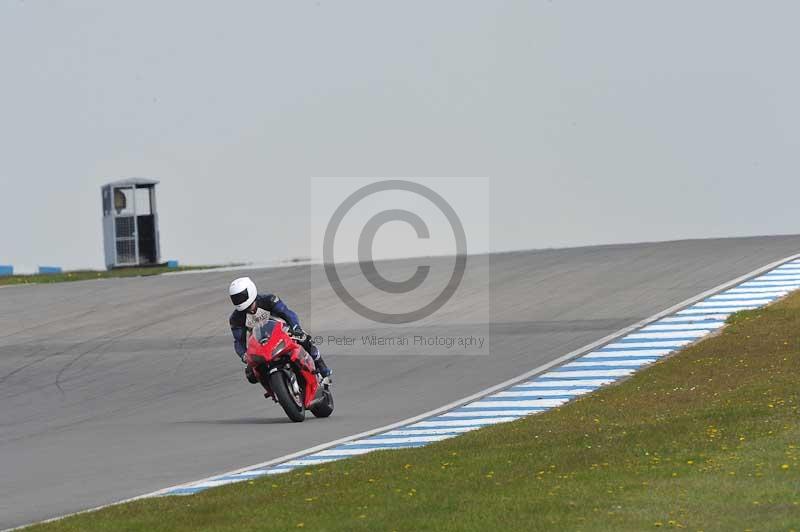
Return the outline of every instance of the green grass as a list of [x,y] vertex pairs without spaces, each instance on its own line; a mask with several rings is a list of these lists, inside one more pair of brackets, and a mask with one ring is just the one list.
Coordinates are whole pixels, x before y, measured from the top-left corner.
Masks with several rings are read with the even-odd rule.
[[800,293],[766,309],[736,314],[723,332],[655,364],[623,382],[540,415],[484,429],[418,449],[381,452],[206,491],[193,496],[141,500],[39,526],[31,530],[340,530],[344,531],[499,530],[569,530],[608,531],[683,528],[690,530],[800,530]]
[[135,277],[157,275],[169,272],[214,268],[219,266],[180,266],[176,268],[169,268],[165,266],[156,267],[124,268],[107,271],[103,270],[84,270],[72,271],[55,274],[40,274],[20,275],[0,276],[0,286],[9,285],[42,284],[109,278]]

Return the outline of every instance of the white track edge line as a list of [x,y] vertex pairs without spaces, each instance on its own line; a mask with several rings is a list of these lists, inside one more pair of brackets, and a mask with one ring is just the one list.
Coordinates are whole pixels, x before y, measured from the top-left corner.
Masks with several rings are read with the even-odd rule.
[[76,515],[97,511],[108,507],[166,494],[170,491],[191,485],[206,482],[221,476],[226,476],[275,465],[318,452],[347,442],[382,433],[405,426],[453,409],[533,377],[549,369],[634,331],[646,325],[676,312],[712,295],[742,283],[751,278],[789,262],[800,258],[800,252],[764,266],[698,294],[642,320],[539,366],[523,374],[490,387],[469,396],[432,410],[394,423],[335,440],[282,456],[271,460],[230,471],[215,474],[205,478],[176,485],[138,496],[57,517],[4,530],[3,532],[9,532],[40,524],[56,521]]

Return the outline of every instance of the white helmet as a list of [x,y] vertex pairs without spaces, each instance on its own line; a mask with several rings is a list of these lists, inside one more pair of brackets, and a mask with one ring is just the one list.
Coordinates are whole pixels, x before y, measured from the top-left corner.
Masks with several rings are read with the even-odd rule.
[[242,311],[250,307],[255,300],[257,295],[257,289],[255,283],[248,277],[236,278],[230,285],[229,292],[231,300],[236,310]]

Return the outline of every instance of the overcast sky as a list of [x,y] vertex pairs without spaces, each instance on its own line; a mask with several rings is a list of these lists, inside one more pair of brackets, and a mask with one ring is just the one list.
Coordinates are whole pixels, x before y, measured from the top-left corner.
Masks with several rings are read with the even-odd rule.
[[[100,184],[134,175],[158,179],[163,256],[189,263],[260,261],[318,254],[309,245],[312,176],[406,177],[425,176],[487,176],[491,195],[466,224],[490,220],[489,236],[478,241],[495,250],[698,237],[798,233],[800,73],[797,68],[800,8],[796,2],[574,2],[517,2],[175,1],[0,1],[0,263],[102,267]],[[394,253],[419,254],[413,232],[391,246]],[[252,238],[269,227],[269,237]]]

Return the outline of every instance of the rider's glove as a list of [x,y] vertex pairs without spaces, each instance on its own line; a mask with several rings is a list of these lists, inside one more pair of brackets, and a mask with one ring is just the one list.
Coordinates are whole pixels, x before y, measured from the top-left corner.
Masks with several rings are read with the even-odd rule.
[[292,335],[293,336],[297,338],[303,338],[307,335],[306,334],[303,330],[299,324],[294,326],[293,326],[290,331]]

